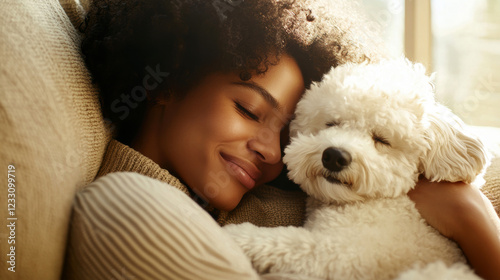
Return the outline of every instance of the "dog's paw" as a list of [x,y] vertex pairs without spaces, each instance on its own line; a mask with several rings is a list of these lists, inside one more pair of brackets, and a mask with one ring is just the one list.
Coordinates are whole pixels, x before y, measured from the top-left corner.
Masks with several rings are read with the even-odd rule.
[[[240,224],[223,226],[223,229],[243,251],[251,261],[254,268],[258,273],[281,272],[296,272],[289,268],[290,264],[285,260],[293,257],[291,247],[302,244],[296,240],[298,236],[303,236],[303,234],[298,234],[306,231],[302,228],[286,227],[258,227],[250,223],[244,223]],[[298,254],[297,259],[303,258]]]
[[249,246],[249,244],[252,240],[252,236],[256,235],[259,228],[256,226],[248,222],[244,222],[246,223],[236,224],[232,224],[224,226],[223,229],[235,242],[237,244],[243,249]]
[[233,224],[225,225],[223,228],[223,230],[232,236],[238,236],[242,234],[245,235],[248,231],[252,231],[258,228],[258,227],[248,222],[243,222],[245,223],[237,224]]

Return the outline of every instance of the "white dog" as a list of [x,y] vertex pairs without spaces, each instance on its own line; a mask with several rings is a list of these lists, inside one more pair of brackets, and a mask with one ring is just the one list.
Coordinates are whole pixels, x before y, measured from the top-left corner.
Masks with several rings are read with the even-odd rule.
[[404,59],[395,59],[372,64],[347,64],[331,70],[320,83],[312,85],[297,106],[295,119],[291,123],[292,143],[286,148],[284,160],[289,170],[289,176],[310,196],[307,205],[307,219],[303,228],[292,227],[260,228],[248,223],[225,226],[226,230],[244,250],[259,273],[279,272],[293,273],[326,279],[403,279],[479,279],[465,264],[464,256],[455,243],[444,237],[426,223],[406,194],[415,186],[420,173],[432,181],[459,181],[472,182],[488,165],[488,156],[480,140],[466,130],[465,125],[445,107],[435,103],[431,81],[422,65],[412,63]]

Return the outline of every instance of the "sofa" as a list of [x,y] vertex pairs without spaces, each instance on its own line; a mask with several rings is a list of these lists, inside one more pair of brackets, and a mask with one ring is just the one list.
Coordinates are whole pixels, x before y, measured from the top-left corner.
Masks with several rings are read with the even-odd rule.
[[[80,191],[95,178],[111,136],[106,122],[101,115],[98,98],[98,90],[93,84],[79,51],[81,36],[79,30],[88,4],[87,0],[0,0],[0,167],[2,173],[0,198],[2,227],[0,244],[1,252],[0,279],[59,279],[63,269],[72,202],[76,192]],[[495,157],[485,176],[486,183],[482,190],[493,202],[498,214],[500,207],[500,159]],[[493,155],[500,156],[500,128],[473,127],[483,138]]]

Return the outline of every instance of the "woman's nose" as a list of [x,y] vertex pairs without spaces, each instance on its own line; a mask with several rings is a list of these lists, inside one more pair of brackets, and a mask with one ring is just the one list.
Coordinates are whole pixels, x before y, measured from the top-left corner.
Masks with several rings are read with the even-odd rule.
[[249,148],[256,153],[260,160],[266,163],[271,164],[275,164],[281,161],[280,133],[280,131],[274,131],[269,128],[261,128],[257,133],[255,137],[251,139],[248,143]]

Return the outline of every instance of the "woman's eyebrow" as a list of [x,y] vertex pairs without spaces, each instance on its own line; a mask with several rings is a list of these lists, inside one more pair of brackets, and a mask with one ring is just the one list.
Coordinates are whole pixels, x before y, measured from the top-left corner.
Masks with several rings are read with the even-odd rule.
[[252,90],[262,96],[266,102],[270,104],[274,109],[280,110],[282,107],[279,103],[268,91],[257,84],[252,82],[233,82],[230,84],[246,87]]

